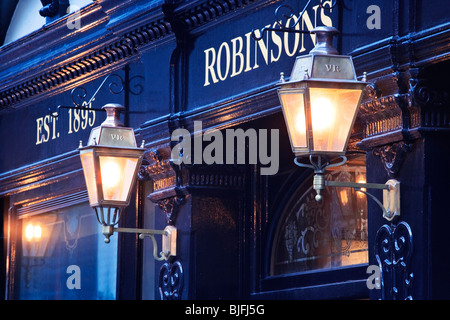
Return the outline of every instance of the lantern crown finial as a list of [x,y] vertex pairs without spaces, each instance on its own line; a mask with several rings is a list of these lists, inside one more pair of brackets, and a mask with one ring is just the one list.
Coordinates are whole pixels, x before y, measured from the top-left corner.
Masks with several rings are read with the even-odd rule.
[[316,44],[314,48],[310,52],[312,55],[317,53],[322,54],[332,54],[336,55],[339,54],[338,50],[334,48],[332,42],[335,35],[339,33],[339,30],[333,27],[322,26],[314,28],[314,29],[310,32],[316,34]]
[[108,127],[123,127],[124,125],[120,119],[120,112],[121,112],[126,109],[122,106],[123,105],[118,104],[110,103],[105,105],[101,108],[105,110],[107,115],[105,121],[100,125],[103,127],[107,126]]

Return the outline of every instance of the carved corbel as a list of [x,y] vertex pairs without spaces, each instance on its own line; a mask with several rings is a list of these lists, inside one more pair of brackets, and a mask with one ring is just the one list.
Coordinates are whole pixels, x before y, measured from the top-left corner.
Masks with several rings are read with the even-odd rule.
[[140,180],[151,180],[153,184],[153,190],[147,197],[148,199],[157,204],[159,208],[163,210],[166,219],[168,224],[174,225],[179,206],[184,203],[184,198],[186,194],[181,191],[180,185],[180,177],[181,173],[177,166],[173,165],[170,159],[170,149],[160,149],[158,150],[150,150],[145,152],[143,161],[138,175]]
[[165,214],[166,220],[169,225],[173,225],[175,222],[178,211],[179,206],[183,204],[184,203],[184,199],[185,198],[177,196],[176,196],[164,199],[157,202],[158,207],[163,210],[164,214]]
[[395,143],[377,148],[373,150],[373,153],[378,156],[379,156],[387,173],[390,178],[395,178],[399,171],[403,162],[405,154],[410,151],[411,151],[412,145],[408,143],[401,141],[402,142]]
[[436,89],[432,87],[432,85],[428,80],[424,79],[410,79],[410,93],[411,99],[410,106],[427,107],[438,107],[442,106],[446,103],[448,103],[448,96],[446,92],[441,92]]
[[409,107],[415,111],[415,115],[412,127],[420,127],[425,128],[430,127],[437,128],[441,127],[448,128],[448,121],[446,120],[450,114],[448,107],[447,107],[450,103],[450,91],[446,84],[438,83],[434,83],[430,80],[421,78],[417,75],[420,71],[416,70],[411,73],[411,77],[409,81],[409,92],[410,100]]

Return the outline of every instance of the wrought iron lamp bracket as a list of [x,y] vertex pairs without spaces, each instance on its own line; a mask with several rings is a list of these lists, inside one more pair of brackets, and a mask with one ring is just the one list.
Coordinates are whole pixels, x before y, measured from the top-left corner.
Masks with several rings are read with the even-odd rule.
[[[308,1],[300,14],[292,26],[286,27],[279,21],[282,21],[282,18],[291,19],[294,15],[294,10],[287,5],[281,5],[276,8],[274,14],[276,18],[276,22],[279,28],[275,28],[265,27],[260,30],[260,36],[256,36],[255,30],[252,30],[252,38],[256,41],[262,40],[265,32],[271,31],[280,32],[293,33],[310,34],[310,31],[304,31],[296,28],[296,27],[302,19],[303,15],[310,4],[312,0],[308,0]],[[330,10],[334,8],[337,4],[338,0],[334,0],[331,6],[327,7],[323,6],[322,2],[319,0],[319,6],[323,9]],[[283,10],[287,10],[288,14],[282,12]]]
[[[355,191],[363,193],[368,196],[375,201],[378,206],[382,209],[383,216],[386,220],[391,221],[398,216],[400,216],[400,182],[394,179],[389,179],[385,184],[365,183],[342,182],[338,181],[332,181],[324,180],[325,186],[336,187],[344,187],[353,188]],[[383,190],[383,203],[379,200],[372,194],[362,189],[376,189]]]
[[78,100],[86,98],[87,92],[85,88],[81,86],[76,87],[71,90],[71,95],[73,106],[57,105],[57,112],[53,112],[49,109],[50,115],[54,118],[58,118],[60,114],[60,109],[76,109],[81,110],[92,111],[96,112],[100,111],[104,112],[104,109],[91,108],[91,105],[99,91],[104,86],[106,82],[112,78],[115,78],[110,81],[108,86],[109,90],[112,94],[119,94],[123,92],[125,83],[123,78],[117,74],[113,73],[106,76],[101,83],[92,96],[88,101],[84,101],[80,103]]
[[[148,236],[152,241],[153,245],[153,255],[156,261],[168,260],[172,257],[176,256],[176,247],[177,231],[176,227],[172,226],[168,226],[163,230],[146,229],[132,228],[123,228],[111,226],[103,225],[103,230],[102,232],[105,237],[105,242],[109,243],[110,239],[109,238],[114,232],[118,232],[139,234],[139,239],[143,239]],[[155,235],[162,235],[162,251],[158,254],[157,243]]]
[[[317,193],[315,197],[316,201],[320,202],[322,199],[321,191],[327,186],[334,187],[342,187],[353,188],[355,191],[363,193],[373,199],[382,210],[383,216],[386,220],[391,221],[400,215],[400,182],[394,179],[388,180],[385,184],[367,183],[344,182],[338,181],[329,181],[324,178],[324,173],[327,168],[343,165],[348,159],[344,156],[340,156],[341,161],[336,163],[330,163],[329,161],[322,163],[322,158],[319,154],[317,157],[317,161],[315,163],[313,156],[310,154],[310,164],[301,163],[296,157],[294,160],[295,164],[301,167],[310,168],[314,170],[313,188]],[[374,189],[383,190],[383,203],[372,194],[363,189]]]
[[294,158],[294,163],[298,166],[313,169],[316,174],[323,174],[327,168],[336,167],[336,166],[340,166],[346,163],[348,157],[344,156],[340,156],[341,159],[342,160],[336,163],[331,163],[331,162],[327,160],[326,159],[324,164],[322,157],[319,155],[316,156],[316,163],[314,160],[314,156],[310,154],[309,158],[310,164],[306,164],[299,161],[298,158]]

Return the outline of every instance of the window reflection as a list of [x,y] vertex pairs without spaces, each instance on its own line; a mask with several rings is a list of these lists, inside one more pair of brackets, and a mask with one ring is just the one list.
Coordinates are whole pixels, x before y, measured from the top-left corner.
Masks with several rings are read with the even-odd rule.
[[[116,290],[117,252],[117,237],[112,237],[109,244],[105,246],[102,234],[94,213],[87,203],[84,203],[36,215],[28,215],[20,219],[22,226],[22,233],[20,250],[17,261],[16,283],[16,299],[22,299],[115,299]],[[74,268],[70,266],[77,266],[79,271],[80,289],[69,288],[66,281],[72,274]]]
[[[271,263],[271,275],[287,274],[313,270],[337,268],[345,266],[368,263],[367,204],[366,196],[349,188],[335,188],[327,187],[323,194],[323,201],[319,204],[315,199],[315,192],[312,188],[312,175],[310,179],[306,179],[294,193],[284,209],[275,234]],[[364,158],[358,158],[347,162],[346,165],[327,171],[326,180],[360,182],[365,181],[365,163]]]

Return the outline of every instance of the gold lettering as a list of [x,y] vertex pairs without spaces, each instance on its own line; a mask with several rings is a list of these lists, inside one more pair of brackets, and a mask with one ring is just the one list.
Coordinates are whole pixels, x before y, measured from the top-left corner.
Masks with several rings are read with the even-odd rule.
[[36,119],[37,126],[36,124],[37,129],[37,133],[36,144],[37,145],[42,143],[42,139],[41,134],[42,131],[43,117],[41,117],[39,118]]
[[[294,39],[294,45],[292,51],[290,51],[289,46],[290,33],[285,33],[284,36],[284,46],[286,55],[290,57],[294,56],[296,54],[298,45],[299,45],[299,34],[295,32]],[[297,16],[294,14],[291,18],[286,21],[285,27],[289,29],[291,21],[294,22],[297,20]],[[298,23],[295,27],[295,30],[300,30],[300,27]],[[307,14],[306,10],[304,14],[304,15]]]
[[[265,40],[257,41],[257,45],[255,48],[255,63],[253,69],[258,68],[259,66],[257,62],[257,56],[258,56],[257,52],[258,50],[257,49],[258,47],[263,57],[266,64],[267,65],[269,61],[268,58],[268,37],[269,33],[266,33],[266,37]],[[270,23],[269,25],[264,26],[267,28],[271,27]],[[260,30],[255,30],[258,31]],[[256,35],[259,36],[261,35]]]
[[329,72],[341,72],[341,67],[338,65],[325,64],[326,71]]
[[[243,45],[243,41],[242,37],[238,37],[231,40],[232,44],[232,72],[230,76],[231,77],[238,75],[242,72],[244,65],[244,57],[242,53]],[[239,58],[239,68],[240,69],[236,70],[237,62],[237,58]],[[239,44],[238,47],[240,49],[237,49],[237,43]]]
[[111,134],[111,139],[114,140],[118,141],[122,141],[124,140],[124,136],[123,135],[115,134]]
[[[283,46],[281,38],[275,31],[272,31],[272,35],[271,33],[273,43],[278,47],[278,55],[275,57],[273,53],[273,49],[271,49],[271,58],[270,63],[278,61],[282,53],[282,48]],[[275,28],[277,25],[276,21],[271,28]]]
[[[217,72],[218,75],[220,80],[223,81],[227,78],[229,72],[230,62],[230,50],[228,44],[224,41],[219,48],[217,55],[217,60],[216,64]],[[222,56],[223,48],[225,48],[225,71],[223,75],[222,71]]]
[[[306,51],[304,34],[300,35],[297,33],[293,35],[286,33],[282,36],[273,31],[266,33],[261,41],[254,41],[252,37],[252,31],[245,33],[245,41],[243,36],[239,36],[235,37],[229,41],[222,42],[219,47],[212,47],[204,50],[205,57],[204,60],[205,65],[204,69],[205,75],[204,86],[208,86],[212,83],[216,83],[252,70],[259,68],[258,59],[262,56],[266,65],[279,61],[282,55],[290,57],[302,52]],[[295,26],[295,30],[306,30],[311,31],[320,21],[327,26],[332,26],[332,21],[330,17],[326,15],[323,8],[319,10],[319,4],[311,8],[310,14],[306,10],[303,15],[300,23]],[[328,72],[341,72],[341,66],[330,65],[326,67]],[[284,22],[285,27],[290,27],[297,18],[296,14],[292,16]],[[323,0],[322,5],[330,7],[330,13],[331,11],[332,0]],[[276,28],[279,22],[273,22],[264,26],[269,27]],[[316,40],[316,36],[311,33],[310,38],[313,45]],[[257,37],[262,36],[258,27],[254,32]]]
[[36,145],[48,142],[51,136],[52,141],[53,140],[59,137],[59,133],[56,130],[56,124],[57,118],[54,118],[50,115],[45,115],[47,116],[37,118],[36,121]]
[[[212,80],[215,84],[219,81],[216,76],[214,69],[214,68],[216,57],[215,49],[214,48],[210,48],[206,50],[204,50],[205,56],[205,81],[204,86],[206,86],[210,85],[209,79],[209,75],[211,75]],[[211,62],[210,59],[210,52],[211,54]]]

